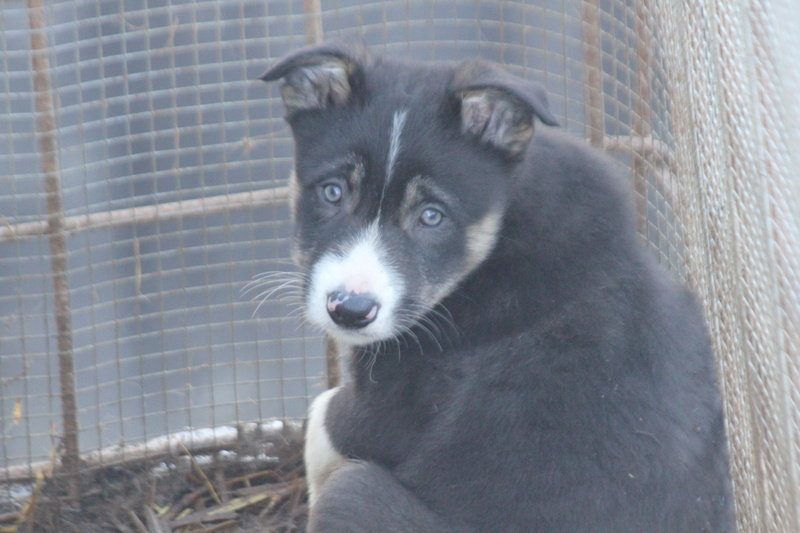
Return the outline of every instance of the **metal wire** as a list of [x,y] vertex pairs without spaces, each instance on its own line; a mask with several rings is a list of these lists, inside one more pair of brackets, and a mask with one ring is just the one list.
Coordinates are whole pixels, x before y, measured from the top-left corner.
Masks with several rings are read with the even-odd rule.
[[[254,0],[103,0],[79,3],[59,0],[47,4],[44,21],[55,115],[69,290],[76,410],[81,453],[96,465],[149,455],[146,448],[171,432],[303,417],[309,400],[336,377],[324,339],[304,326],[290,302],[271,297],[257,307],[240,290],[255,274],[288,269],[291,234],[284,181],[291,168],[292,145],[276,92],[254,81],[269,63],[304,44],[337,37],[361,38],[378,51],[414,58],[447,60],[481,56],[546,85],[554,111],[568,130],[616,157],[630,171],[642,233],[662,262],[684,277],[702,298],[706,308],[724,390],[739,531],[800,531],[800,183],[800,100],[797,96],[800,7],[791,0],[754,0],[732,3],[721,0],[566,0],[535,5],[524,2]],[[59,380],[59,321],[43,172],[42,127],[37,127],[28,8],[23,1],[0,2],[0,436],[0,481],[28,478],[57,451],[67,431],[61,421],[64,382]]]

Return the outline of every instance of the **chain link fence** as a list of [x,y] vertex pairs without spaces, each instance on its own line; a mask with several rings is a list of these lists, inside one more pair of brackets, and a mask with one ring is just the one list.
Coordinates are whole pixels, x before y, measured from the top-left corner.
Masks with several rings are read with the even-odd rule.
[[291,232],[285,180],[291,170],[292,144],[276,91],[255,80],[271,62],[306,43],[339,37],[362,39],[379,53],[449,61],[478,55],[546,85],[554,112],[566,129],[615,156],[629,171],[636,194],[640,230],[660,258],[694,287],[705,303],[719,361],[727,408],[739,531],[800,532],[800,188],[799,7],[791,0],[728,2],[721,0],[562,0],[558,2],[279,0],[120,0],[28,2],[8,0],[0,3],[0,463],[0,500],[58,457],[66,472],[169,450],[169,436],[179,432],[187,448],[242,436],[243,428],[271,431],[268,420],[297,421],[303,418],[309,400],[325,388],[327,368],[325,340],[305,326],[294,301],[244,292],[247,282],[261,273],[291,269]]

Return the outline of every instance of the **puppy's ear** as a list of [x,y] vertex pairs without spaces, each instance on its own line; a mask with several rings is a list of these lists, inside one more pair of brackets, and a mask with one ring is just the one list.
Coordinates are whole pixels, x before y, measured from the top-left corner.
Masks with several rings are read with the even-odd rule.
[[304,48],[287,56],[265,72],[260,79],[267,82],[283,79],[284,83],[280,90],[288,117],[300,110],[329,109],[346,105],[351,99],[361,76],[368,57],[366,49],[358,43],[338,41],[326,44]]
[[523,154],[534,132],[534,115],[546,125],[557,126],[558,122],[550,110],[546,94],[541,85],[518,78],[490,64],[478,61],[469,61],[459,66],[453,79],[451,91],[460,101],[462,132],[494,146],[514,157],[518,157]]

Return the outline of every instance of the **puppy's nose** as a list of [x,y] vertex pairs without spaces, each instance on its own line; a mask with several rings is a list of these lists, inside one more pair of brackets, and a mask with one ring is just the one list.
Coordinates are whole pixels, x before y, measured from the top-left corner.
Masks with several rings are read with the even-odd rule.
[[359,329],[365,327],[376,319],[380,305],[374,297],[370,293],[362,294],[353,292],[339,291],[333,291],[328,295],[327,306],[327,311],[334,322],[341,327],[349,329]]

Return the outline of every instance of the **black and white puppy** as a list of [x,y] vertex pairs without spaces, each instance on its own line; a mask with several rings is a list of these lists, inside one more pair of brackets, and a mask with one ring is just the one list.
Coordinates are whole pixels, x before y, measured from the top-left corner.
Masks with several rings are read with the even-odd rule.
[[734,528],[721,404],[709,342],[701,311],[690,293],[654,262],[636,232],[628,185],[610,160],[551,126],[557,125],[542,88],[481,61],[432,65],[372,56],[359,44],[335,43],[298,51],[267,70],[264,81],[284,80],[281,92],[296,144],[295,172],[291,180],[298,260],[303,269],[303,295],[307,319],[352,350],[351,383],[321,395],[311,407],[306,449],[311,505],[310,532],[730,532]]

